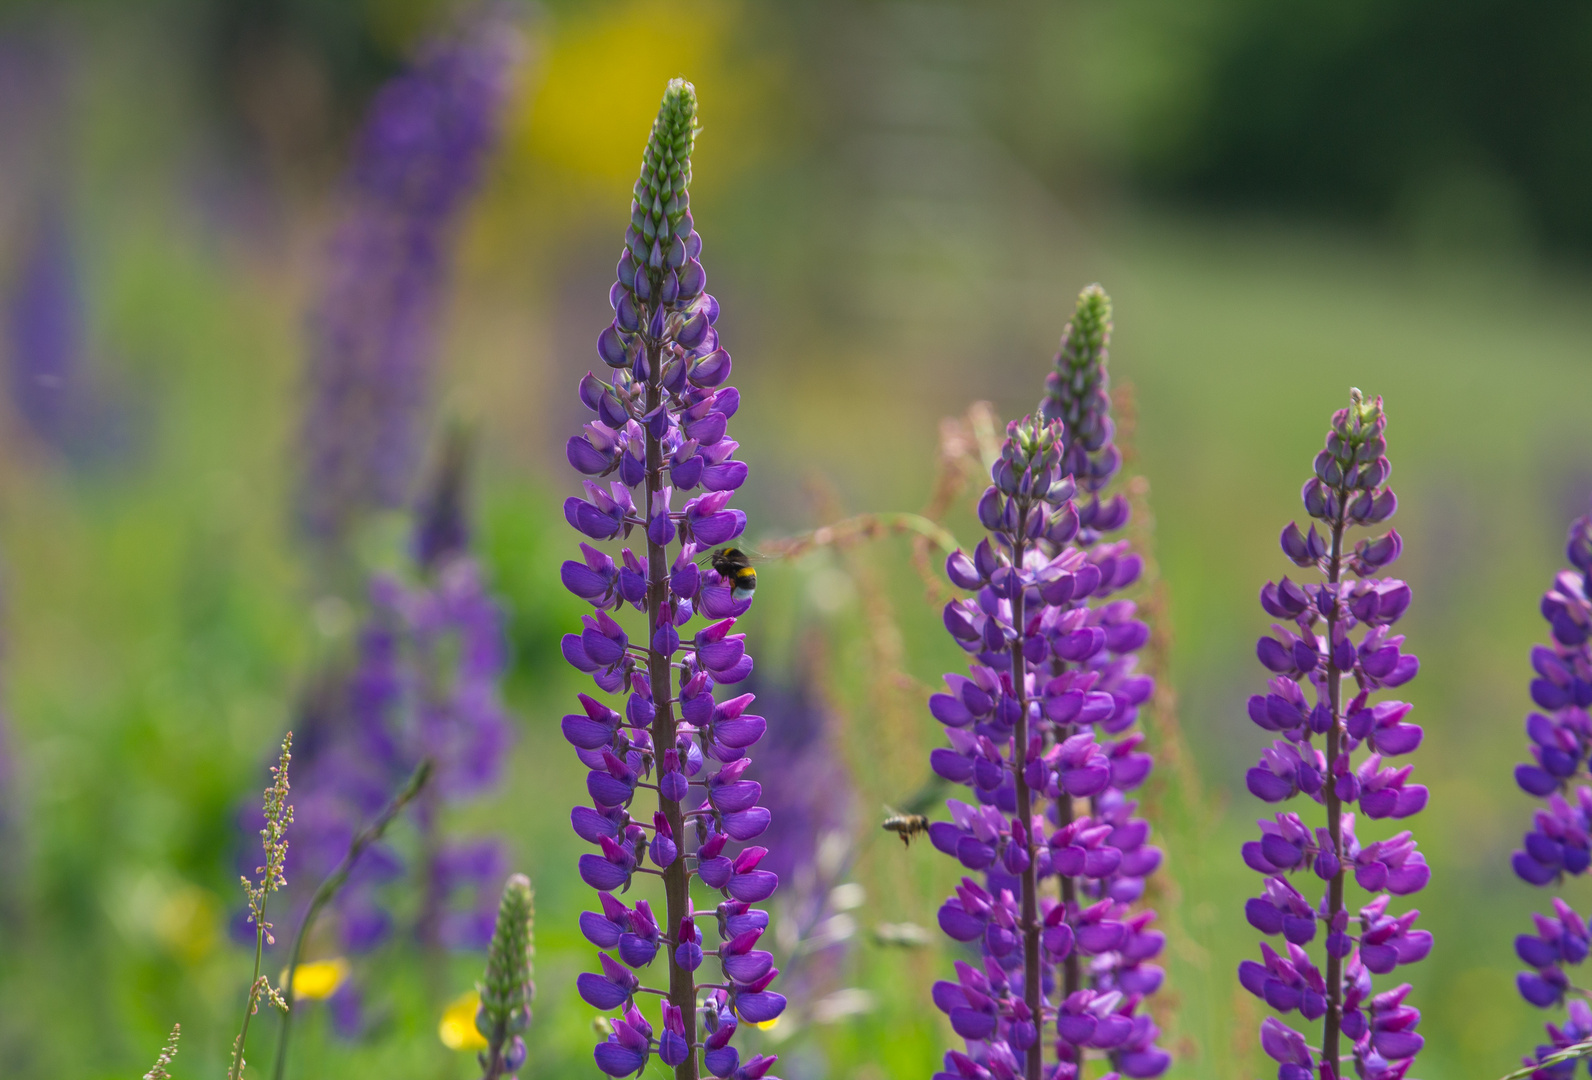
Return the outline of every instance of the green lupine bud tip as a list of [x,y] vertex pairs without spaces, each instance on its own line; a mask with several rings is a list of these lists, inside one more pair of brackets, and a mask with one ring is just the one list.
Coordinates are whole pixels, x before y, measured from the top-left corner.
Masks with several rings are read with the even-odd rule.
[[528,1006],[535,993],[532,979],[534,895],[530,880],[524,874],[515,874],[508,879],[504,887],[493,935],[489,948],[485,979],[480,991],[482,1015],[477,1022],[493,1026],[501,1022],[511,1031],[520,1030],[529,1021]]
[[[649,241],[661,234],[666,236],[676,229],[689,206],[688,189],[691,178],[690,158],[696,134],[697,101],[693,84],[683,79],[674,79],[668,85],[646,146],[640,177],[636,186],[634,224]],[[661,223],[665,217],[668,222],[666,227]]]
[[1078,368],[1093,363],[1108,344],[1112,326],[1111,322],[1112,310],[1110,298],[1100,285],[1092,284],[1081,290],[1064,351],[1071,367]]
[[1100,492],[1120,467],[1120,452],[1114,447],[1107,365],[1110,340],[1113,328],[1111,299],[1099,284],[1090,284],[1079,293],[1073,318],[1065,325],[1053,369],[1046,379],[1046,396],[1041,402],[1041,412],[1046,421],[1062,421],[1066,426],[1063,448],[1063,471],[1072,474],[1083,491]]

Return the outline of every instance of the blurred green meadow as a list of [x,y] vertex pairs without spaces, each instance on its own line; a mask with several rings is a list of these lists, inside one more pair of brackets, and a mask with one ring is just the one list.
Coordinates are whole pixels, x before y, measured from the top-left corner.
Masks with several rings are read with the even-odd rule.
[[[576,545],[559,507],[577,489],[561,448],[584,418],[573,391],[591,365],[640,149],[665,80],[685,74],[702,99],[693,209],[737,378],[752,548],[856,512],[922,509],[935,485],[940,421],[988,399],[1003,420],[1032,411],[1078,288],[1099,280],[1115,299],[1114,385],[1131,388],[1130,472],[1146,482],[1167,696],[1144,724],[1159,764],[1148,794],[1166,863],[1150,896],[1170,937],[1158,1013],[1179,1079],[1271,1075],[1254,1035],[1264,1010],[1233,977],[1257,941],[1242,912],[1256,881],[1237,855],[1261,810],[1241,781],[1264,742],[1243,709],[1265,674],[1254,660],[1259,586],[1289,569],[1276,546],[1330,417],[1354,386],[1385,397],[1412,609],[1403,626],[1423,668],[1407,691],[1427,734],[1415,767],[1432,800],[1413,826],[1434,873],[1416,902],[1437,945],[1409,974],[1427,1042],[1416,1071],[1428,1080],[1498,1077],[1537,1043],[1545,1015],[1518,1000],[1512,940],[1547,901],[1507,867],[1532,806],[1514,784],[1540,595],[1561,563],[1564,528],[1592,496],[1592,285],[1569,231],[1531,230],[1532,190],[1458,184],[1447,204],[1418,184],[1379,203],[1197,197],[1222,183],[1214,152],[1180,189],[1175,154],[1198,157],[1197,108],[1171,108],[1218,58],[1240,54],[1233,27],[1270,25],[1257,5],[1062,4],[816,3],[777,8],[726,1],[700,4],[552,3],[526,12],[529,48],[487,185],[471,210],[448,303],[431,428],[462,420],[478,434],[477,544],[509,617],[515,747],[496,793],[450,811],[449,826],[500,834],[537,889],[535,1014],[524,1078],[591,1076],[592,1012],[573,989],[592,952],[575,925],[591,894],[573,873],[582,845],[567,825],[585,778],[557,727],[583,682],[557,652],[583,608],[557,578]],[[0,703],[0,1076],[26,1078],[142,1076],[174,1021],[184,1028],[174,1077],[220,1076],[242,1007],[250,957],[227,933],[238,906],[239,810],[267,785],[266,767],[318,664],[348,647],[351,622],[328,605],[291,515],[305,330],[351,130],[368,95],[439,15],[435,2],[241,5],[168,2],[142,10],[106,3],[5,6],[0,39],[28,79],[0,99],[0,285],[11,278],[47,204],[65,215],[82,280],[89,366],[128,417],[112,449],[70,460],[35,438],[11,404],[0,404]],[[933,914],[960,873],[924,841],[905,848],[878,824],[922,783],[939,730],[923,704],[942,673],[963,665],[898,536],[760,564],[758,599],[745,628],[761,674],[813,682],[854,792],[852,879],[866,891],[838,985],[867,992],[832,1022],[754,1036],[788,1080],[869,1080],[929,1075],[954,1038],[928,993],[952,962]],[[304,1008],[290,1077],[466,1078],[475,1059],[438,1038],[443,1010],[481,978],[478,952],[427,958],[398,944],[356,960],[374,1022],[366,1039],[340,1040],[319,1005]],[[885,943],[875,929],[906,922],[930,929],[926,947]],[[249,1056],[254,1076],[269,1066],[275,1018],[263,1016]],[[976,534],[970,484],[946,522],[964,542]]]

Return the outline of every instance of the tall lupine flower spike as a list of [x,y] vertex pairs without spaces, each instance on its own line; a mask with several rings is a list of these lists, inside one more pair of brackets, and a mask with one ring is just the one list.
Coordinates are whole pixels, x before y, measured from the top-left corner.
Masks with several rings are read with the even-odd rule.
[[1088,502],[1080,506],[1080,543],[1088,544],[1100,534],[1111,532],[1128,523],[1129,505],[1120,493],[1102,504],[1100,494],[1121,467],[1121,454],[1113,441],[1115,429],[1110,413],[1109,376],[1106,369],[1112,325],[1111,299],[1098,284],[1086,287],[1080,294],[1073,319],[1065,326],[1053,370],[1047,378],[1046,397],[1041,403],[1041,417],[1046,421],[1063,421],[1061,474],[1073,476],[1080,490],[1091,495]]
[[422,420],[435,356],[435,330],[452,261],[453,239],[496,140],[520,41],[507,6],[488,3],[475,8],[452,33],[425,44],[410,69],[380,88],[357,140],[346,183],[345,212],[331,243],[321,294],[309,320],[308,399],[302,429],[303,467],[297,509],[306,532],[320,542],[342,541],[364,512],[401,509],[411,496],[423,438]]
[[[611,299],[616,316],[596,344],[612,381],[587,373],[579,385],[579,398],[597,417],[567,444],[567,460],[583,475],[586,498],[571,497],[564,506],[568,522],[590,542],[639,537],[642,555],[627,547],[617,557],[583,541],[580,560],[563,563],[562,582],[596,609],[562,644],[564,657],[607,694],[629,693],[622,710],[583,694],[580,712],[564,717],[563,731],[587,769],[591,805],[574,808],[571,825],[597,851],[580,857],[580,877],[598,891],[602,911],[582,915],[581,930],[599,951],[600,973],[581,974],[577,988],[589,1005],[624,1012],[594,1053],[599,1068],[610,1077],[641,1073],[654,1052],[679,1080],[697,1080],[703,1067],[715,1077],[763,1078],[775,1059],[760,1056],[743,1063],[730,1041],[740,1024],[773,1021],[786,1001],[768,988],[777,973],[770,953],[755,947],[768,925],[768,913],[752,906],[770,897],[778,876],[758,867],[766,848],[738,846],[763,834],[770,821],[756,782],[741,778],[767,722],[749,711],[752,694],[718,700],[719,688],[743,681],[753,669],[742,635],[731,630],[752,601],[699,559],[744,531],[747,518],[727,505],[747,474],[725,427],[739,406],[739,392],[723,385],[732,366],[714,327],[720,306],[708,292],[689,204],[690,158],[696,131],[696,97],[690,82],[670,82],[647,144]],[[639,875],[662,879],[663,910],[642,899],[632,909],[617,898]],[[692,876],[725,897],[713,911],[695,911],[689,893]],[[637,993],[664,997],[656,1024],[636,1006]],[[643,986],[637,972],[656,964],[667,973],[667,988]],[[616,618],[627,605],[646,614],[636,637]],[[656,794],[656,810],[632,814],[632,803],[642,790]],[[722,972],[697,981],[697,970],[711,958]],[[718,934],[718,947],[706,943],[708,927]]]
[[[1139,735],[1111,744],[1096,736],[1124,732],[1153,688],[1148,678],[1132,674],[1132,653],[1148,635],[1128,604],[1089,605],[1136,580],[1140,563],[1114,544],[1082,549],[1075,483],[1063,458],[1077,448],[1062,421],[1028,418],[1011,424],[977,511],[990,536],[970,556],[958,550],[946,563],[951,582],[976,596],[947,604],[944,624],[973,659],[968,675],[947,674],[948,693],[934,694],[929,707],[952,743],[930,755],[936,774],[971,788],[978,805],[950,800],[952,820],[931,825],[933,845],[987,878],[984,885],[967,876],[939,913],[941,929],[958,942],[982,942],[982,964],[957,963],[958,981],[936,983],[932,997],[967,1043],[967,1052],[950,1051],[938,1080],[1020,1076],[1030,1080],[1077,1080],[1090,1053],[1106,1057],[1118,1073],[1135,1078],[1160,1076],[1171,1058],[1154,1044],[1159,1031],[1139,1003],[1162,982],[1154,963],[1164,937],[1149,927],[1155,913],[1129,910],[1160,858],[1126,794],[1148,775],[1149,756],[1136,751]],[[1059,900],[1046,885],[1058,878]]]
[[[1535,886],[1559,886],[1567,876],[1580,876],[1592,862],[1592,788],[1588,787],[1592,726],[1587,710],[1592,701],[1592,602],[1589,598],[1588,574],[1592,572],[1592,518],[1591,514],[1575,520],[1568,531],[1567,556],[1572,568],[1560,569],[1539,607],[1550,628],[1550,644],[1533,647],[1530,697],[1538,710],[1528,715],[1525,725],[1532,759],[1515,767],[1515,780],[1524,792],[1544,800],[1511,863],[1518,877]],[[1563,1005],[1575,989],[1566,967],[1583,963],[1592,947],[1592,935],[1584,918],[1559,897],[1553,898],[1554,915],[1534,915],[1536,933],[1516,937],[1516,952],[1528,969],[1517,975],[1517,989],[1529,1003],[1544,1008]],[[1592,1011],[1583,1000],[1570,999],[1568,1020],[1563,1027],[1547,1024],[1548,1039],[1525,1064],[1536,1065],[1567,1046],[1592,1037]]]
[[246,876],[241,879],[249,907],[249,921],[255,929],[255,951],[254,970],[248,992],[245,1011],[239,1033],[234,1043],[228,1080],[241,1080],[246,1067],[245,1053],[248,1028],[262,998],[285,1011],[286,1003],[279,992],[260,971],[265,947],[275,942],[265,915],[269,896],[286,886],[284,871],[288,847],[286,830],[293,820],[293,807],[287,804],[292,738],[290,731],[284,739],[278,764],[271,769],[273,784],[263,793],[264,824],[260,832],[265,861],[256,871],[258,877],[252,880]]
[[480,985],[480,1006],[476,1019],[477,1030],[487,1041],[487,1049],[480,1054],[484,1080],[499,1080],[502,1076],[511,1079],[526,1060],[527,1050],[521,1033],[529,1026],[534,988],[532,981],[534,896],[529,878],[515,873],[505,884],[489,950],[484,982]]
[[[1402,543],[1396,530],[1347,546],[1348,529],[1378,525],[1392,516],[1398,503],[1390,487],[1382,399],[1369,402],[1353,389],[1349,408],[1338,411],[1301,496],[1313,522],[1306,533],[1291,522],[1281,534],[1281,549],[1295,564],[1323,574],[1316,583],[1268,582],[1260,594],[1261,607],[1278,621],[1256,647],[1259,660],[1273,675],[1267,694],[1249,698],[1248,715],[1260,728],[1279,737],[1247,774],[1248,790],[1270,805],[1304,795],[1325,810],[1325,824],[1313,826],[1296,812],[1281,812],[1259,822],[1261,837],[1242,846],[1244,863],[1265,876],[1261,894],[1245,906],[1252,927],[1281,941],[1261,944],[1262,961],[1245,960],[1237,971],[1241,985],[1281,1013],[1297,1010],[1306,1022],[1324,1022],[1319,1045],[1272,1017],[1261,1025],[1262,1048],[1278,1065],[1281,1080],[1338,1080],[1340,1037],[1348,1037],[1359,1077],[1393,1080],[1405,1076],[1422,1044],[1418,1010],[1404,1003],[1409,984],[1374,995],[1371,977],[1423,959],[1431,949],[1431,934],[1414,928],[1420,912],[1391,913],[1392,897],[1417,893],[1429,880],[1429,871],[1408,830],[1363,846],[1356,838],[1354,804],[1368,819],[1406,819],[1426,806],[1427,788],[1410,782],[1411,768],[1385,762],[1416,750],[1424,733],[1407,721],[1410,704],[1371,697],[1413,679],[1419,665],[1392,628],[1411,603],[1409,586],[1379,573],[1399,556]],[[1354,916],[1347,910],[1343,886],[1351,870],[1359,887],[1377,895]],[[1319,939],[1325,960],[1319,965],[1306,947]],[[1311,895],[1313,879],[1325,891],[1318,901]]]

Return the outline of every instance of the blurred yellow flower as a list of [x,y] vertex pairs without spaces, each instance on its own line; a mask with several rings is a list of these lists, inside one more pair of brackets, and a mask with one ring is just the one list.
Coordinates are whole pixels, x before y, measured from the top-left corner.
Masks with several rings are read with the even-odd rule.
[[341,956],[328,959],[301,963],[295,968],[292,980],[292,990],[295,997],[301,1000],[322,1000],[332,996],[347,977],[350,969],[348,961]]
[[157,936],[166,947],[190,963],[198,962],[211,951],[217,939],[217,925],[220,920],[219,906],[214,895],[207,890],[188,883],[181,883],[164,896],[153,913],[154,928]]
[[755,1023],[754,1026],[761,1030],[767,1031],[775,1028],[780,1023],[780,1017],[775,1017],[769,1020]]
[[438,1031],[441,1042],[451,1050],[472,1051],[486,1048],[487,1043],[476,1028],[475,1021],[480,1003],[478,990],[471,990],[450,1003],[443,1012]]
[[720,4],[700,4],[694,18],[685,18],[669,7],[633,2],[566,19],[555,30],[540,71],[540,84],[515,119],[513,141],[525,140],[536,157],[592,182],[622,189],[634,182],[639,148],[644,142],[662,90],[669,78],[685,74],[700,80],[704,63],[719,44],[725,14]]

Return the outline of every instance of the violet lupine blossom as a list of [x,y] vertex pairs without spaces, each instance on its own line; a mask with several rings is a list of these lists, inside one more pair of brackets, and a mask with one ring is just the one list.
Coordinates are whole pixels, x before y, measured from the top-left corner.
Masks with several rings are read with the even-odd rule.
[[[1086,289],[1066,331],[1041,418],[1012,423],[978,514],[991,535],[969,556],[959,550],[946,564],[952,582],[977,594],[946,606],[945,626],[974,660],[967,676],[947,674],[948,692],[932,696],[929,707],[952,743],[930,755],[939,776],[971,787],[977,804],[949,800],[952,821],[930,826],[934,845],[986,879],[966,878],[939,913],[940,926],[953,940],[981,943],[982,964],[957,963],[958,982],[937,982],[932,996],[968,1049],[949,1052],[939,1078],[1076,1080],[1088,1055],[1104,1056],[1122,1076],[1159,1077],[1171,1060],[1155,1043],[1159,1030],[1140,1005],[1163,981],[1155,959],[1165,938],[1150,927],[1155,913],[1131,909],[1161,857],[1127,793],[1143,783],[1152,762],[1130,729],[1154,682],[1134,672],[1133,653],[1149,636],[1130,601],[1099,602],[1138,579],[1142,562],[1121,543],[1100,543],[1100,533],[1126,523],[1126,502],[1097,498],[1121,460],[1112,446],[1104,370],[1111,312],[1103,291]],[[1073,469],[1088,477],[1090,529],[1081,527]],[[1064,415],[1084,433],[1073,437]],[[1056,877],[1059,899],[1045,887]]]
[[[1354,804],[1366,818],[1403,820],[1425,808],[1428,789],[1411,781],[1411,767],[1390,762],[1418,748],[1423,729],[1406,721],[1411,705],[1371,696],[1410,681],[1420,666],[1391,629],[1411,603],[1409,586],[1378,574],[1401,553],[1397,531],[1347,544],[1350,527],[1378,525],[1392,517],[1398,502],[1390,487],[1382,399],[1369,402],[1353,389],[1349,408],[1338,411],[1302,495],[1306,511],[1326,528],[1288,526],[1281,534],[1281,549],[1296,565],[1320,571],[1324,579],[1315,583],[1267,582],[1260,604],[1277,622],[1257,646],[1258,660],[1273,674],[1267,694],[1250,697],[1247,714],[1260,728],[1279,737],[1246,776],[1250,793],[1272,805],[1303,795],[1324,807],[1325,825],[1286,810],[1260,822],[1260,839],[1243,844],[1243,861],[1265,877],[1261,894],[1245,905],[1249,924],[1276,941],[1261,943],[1261,961],[1245,960],[1237,971],[1242,986],[1284,1015],[1297,1010],[1304,1022],[1324,1021],[1319,1044],[1272,1017],[1261,1024],[1261,1047],[1278,1065],[1278,1080],[1338,1080],[1340,1036],[1349,1038],[1357,1074],[1367,1080],[1404,1078],[1424,1040],[1415,1030],[1421,1013],[1405,1003],[1408,983],[1376,994],[1371,979],[1426,958],[1432,935],[1415,927],[1419,911],[1389,912],[1393,898],[1416,894],[1429,881],[1429,871],[1408,830],[1365,845],[1356,839]],[[1359,887],[1377,895],[1354,916],[1345,905],[1344,887],[1350,871]],[[1324,965],[1307,949],[1320,937]]]
[[[1546,803],[1534,813],[1532,825],[1511,860],[1516,874],[1530,885],[1549,886],[1585,872],[1592,861],[1592,788],[1577,783],[1588,779],[1588,753],[1592,746],[1592,724],[1587,709],[1592,703],[1592,603],[1588,596],[1588,574],[1592,572],[1592,514],[1571,523],[1566,552],[1572,567],[1560,570],[1541,602],[1541,612],[1549,625],[1552,644],[1534,646],[1531,659],[1535,674],[1529,692],[1536,709],[1525,720],[1533,760],[1516,766],[1515,778],[1522,790]],[[1534,915],[1536,933],[1516,937],[1516,953],[1529,969],[1517,975],[1517,989],[1529,1003],[1544,1008],[1563,1005],[1573,989],[1566,967],[1583,963],[1592,947],[1587,922],[1562,899],[1553,898],[1554,915]],[[1582,1000],[1572,999],[1570,1019],[1564,1029],[1548,1024],[1549,1045],[1539,1046],[1535,1058],[1522,1059],[1529,1065],[1573,1042],[1592,1036],[1592,1014]],[[1560,1067],[1568,1077],[1575,1066]],[[1559,1076],[1549,1068],[1543,1076]]]
[[302,432],[306,458],[298,494],[299,517],[310,536],[323,542],[343,539],[363,512],[404,508],[412,496],[436,348],[435,335],[458,226],[496,140],[519,40],[507,8],[488,4],[463,21],[454,34],[429,42],[409,69],[379,90],[357,141],[346,183],[345,213],[332,239],[320,295],[309,321],[308,401]]
[[[499,888],[508,871],[504,854],[496,838],[447,836],[439,817],[445,807],[488,792],[497,782],[512,734],[499,689],[508,665],[504,618],[467,546],[468,530],[462,519],[463,458],[446,454],[416,523],[414,549],[426,557],[406,579],[383,573],[373,579],[352,669],[331,671],[310,694],[301,713],[296,796],[295,842],[289,851],[292,921],[295,925],[316,886],[342,860],[355,834],[383,809],[425,757],[433,761],[434,777],[413,808],[423,839],[420,864],[407,864],[397,849],[381,841],[366,849],[328,909],[337,946],[350,955],[370,953],[400,930],[381,888],[408,873],[420,877],[421,905],[405,932],[428,948],[483,949],[491,938]],[[349,979],[328,1002],[340,1033],[357,1035],[361,1025],[358,984]]]
[[[731,583],[698,563],[711,549],[742,534],[747,518],[727,505],[747,473],[725,428],[739,406],[739,392],[723,385],[732,367],[714,328],[720,307],[706,287],[688,196],[696,121],[696,93],[688,81],[670,82],[647,144],[611,299],[616,316],[596,344],[612,381],[586,374],[578,395],[596,417],[566,446],[569,463],[584,476],[585,497],[566,500],[565,517],[584,537],[581,560],[562,564],[564,586],[595,607],[580,633],[565,636],[562,654],[606,695],[627,694],[621,710],[583,693],[580,713],[564,717],[563,732],[588,770],[590,802],[571,813],[575,833],[599,850],[579,858],[581,879],[599,891],[601,911],[582,915],[581,929],[598,950],[600,970],[579,976],[582,999],[601,1010],[624,1010],[594,1058],[607,1076],[641,1074],[653,1053],[682,1080],[701,1076],[759,1080],[775,1061],[759,1055],[743,1063],[731,1041],[739,1025],[774,1020],[786,1004],[769,986],[777,973],[770,953],[756,947],[770,920],[756,905],[774,893],[779,877],[759,865],[767,849],[742,845],[759,837],[771,822],[756,782],[742,778],[767,721],[749,712],[753,695],[717,696],[752,673],[752,661],[734,624],[752,601],[733,597]],[[631,908],[617,898],[639,876],[662,879],[661,911],[642,899]],[[713,910],[693,908],[691,878],[724,897]],[[593,543],[626,539],[639,529],[640,555],[627,546],[616,558]],[[647,616],[635,640],[617,618],[628,604]],[[661,1013],[650,1019],[637,1007],[637,993],[662,996]],[[657,796],[653,813],[631,808],[642,789]],[[639,973],[649,968],[665,986],[645,986]],[[697,974],[710,957],[718,970]]]
[[41,441],[58,450],[66,450],[79,432],[85,398],[84,376],[85,324],[81,286],[66,220],[58,210],[47,210],[25,254],[8,306],[7,317],[11,397],[15,411]]

